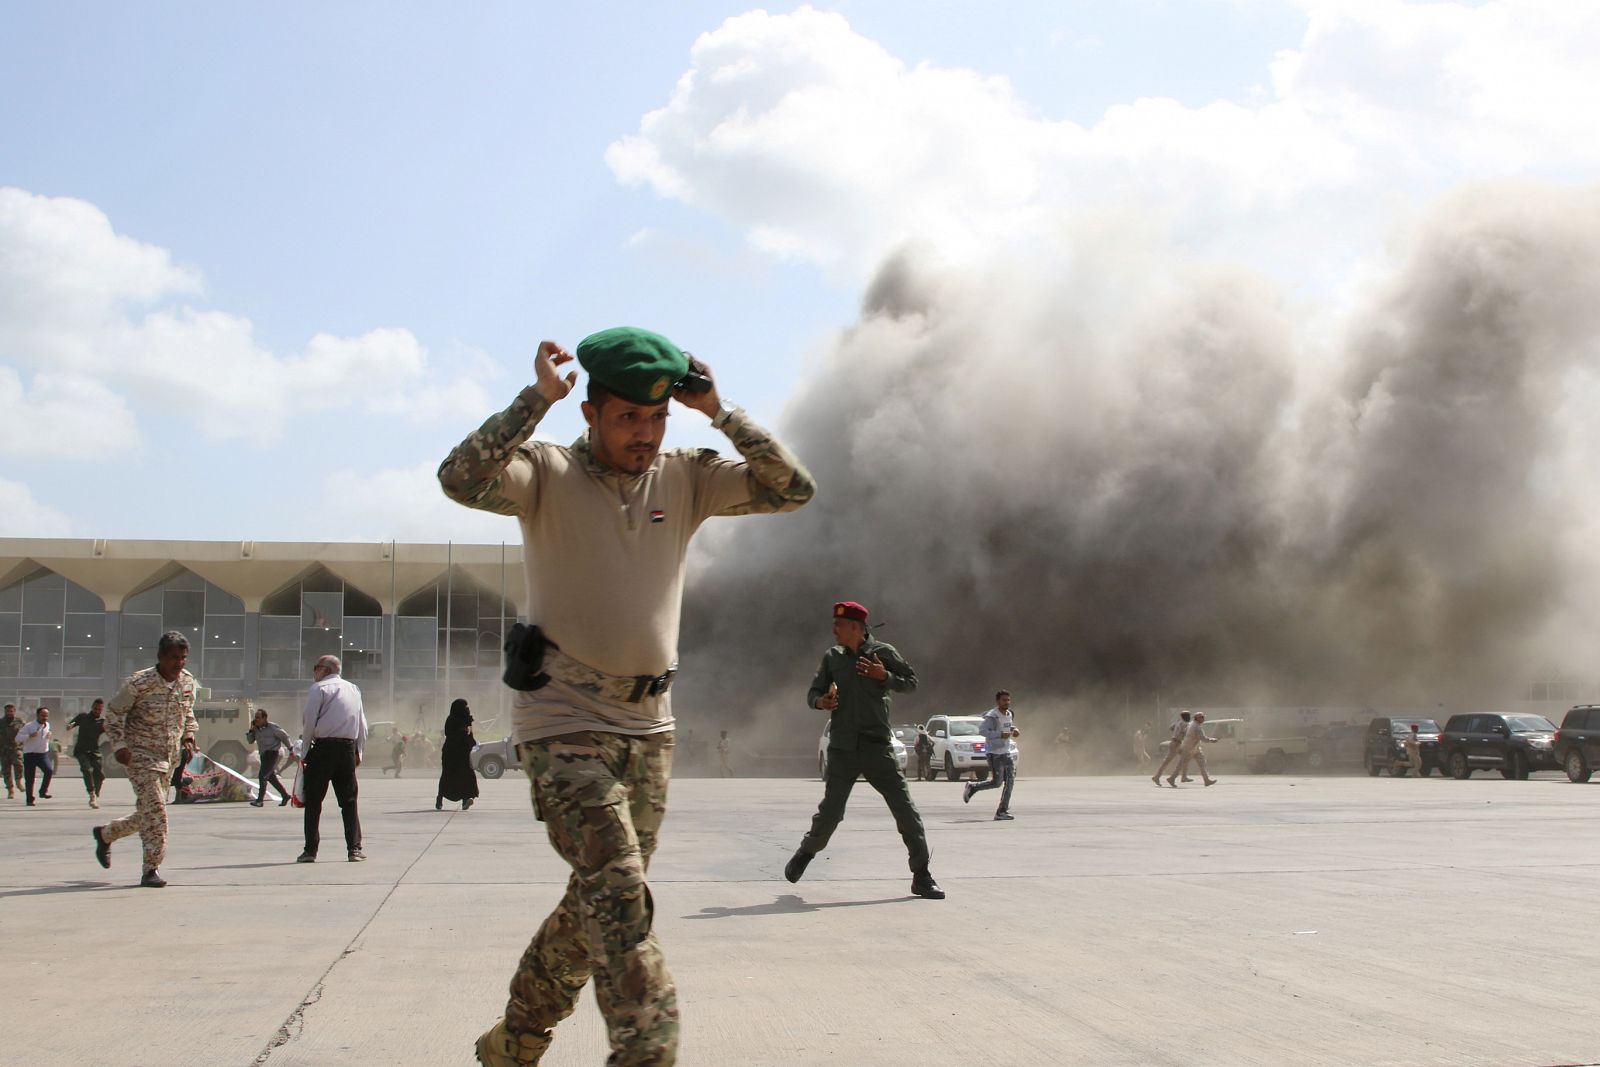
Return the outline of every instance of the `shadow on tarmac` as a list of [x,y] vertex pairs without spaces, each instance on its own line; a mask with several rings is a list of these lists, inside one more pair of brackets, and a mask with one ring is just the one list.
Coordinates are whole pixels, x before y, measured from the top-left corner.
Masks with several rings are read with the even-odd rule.
[[0,891],[0,898],[87,892],[102,890],[115,890],[129,888],[129,886],[121,883],[110,883],[98,881],[81,881],[81,880],[59,885],[25,889]]
[[740,916],[781,915],[821,911],[827,909],[866,906],[893,903],[916,898],[907,895],[873,900],[832,902],[813,904],[792,893],[778,896],[772,903],[735,908],[721,907],[704,908],[700,913],[682,916],[687,919],[709,919]]

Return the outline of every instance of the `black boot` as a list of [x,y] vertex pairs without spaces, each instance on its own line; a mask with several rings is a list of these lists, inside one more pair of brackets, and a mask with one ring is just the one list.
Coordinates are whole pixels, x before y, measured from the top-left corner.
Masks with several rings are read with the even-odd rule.
[[914,872],[911,888],[911,893],[916,896],[928,899],[944,899],[946,895],[936,882],[926,866]]
[[784,868],[784,876],[790,883],[797,883],[803,875],[814,855],[801,849],[793,855]]
[[152,888],[164,888],[168,883],[161,877],[156,869],[145,870],[139,884],[141,887]]
[[92,830],[92,835],[95,842],[95,858],[103,868],[110,868],[110,844],[103,837],[104,826],[94,826]]

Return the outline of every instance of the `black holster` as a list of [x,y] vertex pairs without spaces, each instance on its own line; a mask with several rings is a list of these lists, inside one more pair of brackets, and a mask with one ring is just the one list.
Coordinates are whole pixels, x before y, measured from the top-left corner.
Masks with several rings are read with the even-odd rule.
[[556,646],[548,640],[537,625],[518,623],[509,628],[504,645],[505,663],[502,680],[510,688],[521,691],[536,691],[549,683],[550,675],[542,671],[546,648]]

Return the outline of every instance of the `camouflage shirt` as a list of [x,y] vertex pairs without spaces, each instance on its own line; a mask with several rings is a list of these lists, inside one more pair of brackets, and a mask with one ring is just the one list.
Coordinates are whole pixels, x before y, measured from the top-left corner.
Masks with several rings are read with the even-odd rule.
[[25,721],[19,716],[6,717],[0,714],[0,751],[9,754],[14,754],[18,749],[16,738]]
[[[805,504],[814,494],[813,480],[797,458],[739,410],[714,420],[741,454],[742,462],[726,460],[710,449],[663,450],[649,469],[636,475],[612,468],[596,457],[586,436],[570,446],[527,441],[550,404],[531,386],[452,451],[438,471],[445,494],[468,506],[518,518],[526,551],[529,616],[567,656],[596,671],[616,677],[657,676],[676,663],[686,550],[693,534],[707,518],[791,511]],[[517,694],[512,725],[521,742],[583,729],[641,735],[671,729],[670,692],[630,702],[585,692],[557,681],[536,692]]]
[[175,681],[169,683],[154,666],[137,672],[128,677],[106,707],[106,730],[113,752],[126,748],[130,750],[134,767],[156,771],[170,771],[170,761],[185,739],[193,739],[199,729],[193,712],[198,682],[184,669]]

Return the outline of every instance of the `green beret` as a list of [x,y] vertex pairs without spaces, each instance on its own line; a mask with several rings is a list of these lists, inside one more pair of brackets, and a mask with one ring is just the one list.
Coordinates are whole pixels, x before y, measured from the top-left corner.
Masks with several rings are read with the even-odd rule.
[[666,338],[653,332],[631,327],[616,327],[589,335],[578,344],[576,352],[579,363],[595,382],[628,401],[646,405],[662,403],[669,399],[676,384],[689,372],[689,361],[684,352]]

